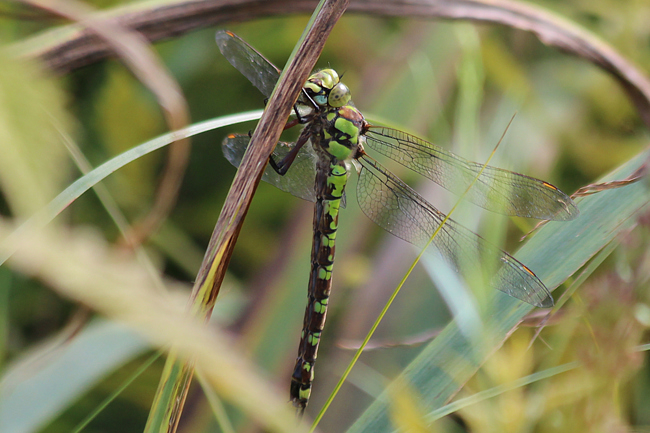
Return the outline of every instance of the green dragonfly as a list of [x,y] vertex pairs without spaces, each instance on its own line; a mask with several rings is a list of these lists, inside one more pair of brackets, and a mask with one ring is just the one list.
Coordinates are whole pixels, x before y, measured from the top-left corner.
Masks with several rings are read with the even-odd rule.
[[[571,220],[580,213],[574,202],[565,194],[547,182],[520,174],[468,161],[426,141],[399,130],[369,124],[352,102],[350,92],[333,69],[325,69],[310,75],[294,107],[295,118],[286,125],[304,124],[297,143],[278,143],[262,179],[300,198],[315,202],[314,228],[308,298],[298,355],[292,376],[290,391],[291,400],[300,412],[304,411],[310,395],[319,340],[323,329],[332,282],[332,271],[339,211],[345,204],[344,190],[352,165],[358,173],[357,199],[362,211],[374,222],[392,234],[421,248],[427,245],[434,232],[439,230],[431,243],[458,272],[468,271],[473,258],[498,261],[500,265],[490,284],[511,296],[539,307],[550,307],[554,304],[550,292],[531,270],[510,255],[454,221],[440,212],[415,191],[366,153],[366,147],[386,156],[456,193],[463,193],[471,185],[465,197],[478,206],[505,214],[548,220]],[[249,45],[231,32],[221,31],[216,34],[216,42],[225,58],[265,95],[269,98],[281,71]],[[224,140],[223,151],[229,161],[237,168],[250,141],[249,135],[230,135]]]

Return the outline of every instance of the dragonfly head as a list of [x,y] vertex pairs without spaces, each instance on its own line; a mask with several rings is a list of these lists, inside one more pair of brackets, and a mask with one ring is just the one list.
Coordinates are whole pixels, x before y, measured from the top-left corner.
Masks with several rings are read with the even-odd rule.
[[[350,93],[346,86],[340,89],[335,91],[341,84],[339,74],[333,69],[323,69],[312,74],[305,84],[304,89],[310,99],[320,107],[324,107],[328,105],[336,108],[344,106],[349,101],[349,97],[346,102],[341,104],[341,101],[345,100],[345,92]],[[334,102],[341,105],[332,105],[331,94],[334,90],[336,96]]]

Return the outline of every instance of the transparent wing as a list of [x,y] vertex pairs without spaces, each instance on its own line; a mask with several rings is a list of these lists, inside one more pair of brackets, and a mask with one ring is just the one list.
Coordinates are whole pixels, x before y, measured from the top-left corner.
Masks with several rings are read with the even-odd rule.
[[[317,157],[308,141],[297,155],[289,170],[284,176],[281,176],[268,164],[263,175],[262,180],[276,187],[297,197],[308,201],[315,202],[315,194],[314,190],[316,171],[315,161]],[[238,135],[232,134],[225,139],[222,145],[223,152],[227,160],[236,167],[239,167],[245,151],[250,141],[250,137],[246,135]],[[279,142],[275,149],[273,155],[276,161],[282,160],[289,152],[293,146],[293,143]]]
[[[268,98],[271,94],[280,76],[281,71],[260,53],[243,40],[230,31],[221,30],[216,33],[215,40],[221,52],[227,60],[259,90]],[[313,104],[308,101],[302,93],[294,106],[301,117],[305,117],[313,112]]]
[[[465,197],[469,201],[488,210],[510,215],[549,220],[569,220],[575,218],[580,212],[570,197],[549,183],[517,173],[487,165]],[[383,127],[371,127],[366,134],[367,146],[428,178],[452,192],[462,194],[480,173],[483,165],[463,159],[440,147],[399,130]]]
[[261,54],[232,32],[222,30],[217,32],[215,38],[218,46],[221,52],[228,61],[252,83],[257,88],[261,91],[264,96],[270,97],[274,87],[280,76],[280,70],[276,67]]
[[[439,228],[446,215],[436,209],[406,184],[377,162],[367,157],[360,159],[361,169],[357,186],[357,196],[361,209],[374,222],[392,234],[419,247],[424,247],[434,232]],[[492,280],[493,286],[511,296],[538,307],[549,307],[554,304],[549,291],[530,269],[505,252],[492,245],[476,234],[449,218],[437,234],[432,243],[457,271],[464,273],[473,262],[485,263],[490,259],[498,259],[501,266]]]

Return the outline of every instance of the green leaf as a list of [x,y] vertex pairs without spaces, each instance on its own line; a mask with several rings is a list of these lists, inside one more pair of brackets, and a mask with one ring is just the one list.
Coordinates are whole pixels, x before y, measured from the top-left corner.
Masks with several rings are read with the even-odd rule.
[[[635,216],[647,204],[650,197],[647,183],[643,180],[622,188],[605,191],[577,200],[581,214],[576,220],[569,222],[552,222],[547,224],[520,249],[515,257],[535,271],[549,288],[555,288],[570,277],[619,234],[634,227],[636,223]],[[483,363],[505,340],[512,330],[533,307],[511,298],[500,292],[495,292],[494,312],[488,315],[482,329],[476,331],[481,337],[481,344],[467,338],[453,321],[419,354],[393,383],[410,383],[417,394],[417,400],[423,408],[433,411],[446,404]],[[387,394],[395,384],[391,384],[388,389],[372,404],[348,431],[353,432],[385,432],[394,430],[389,419],[390,400]],[[634,172],[648,157],[647,153],[642,153],[600,181],[622,179]]]
[[[145,340],[126,326],[103,320],[97,320],[88,326],[75,338],[63,346],[53,349],[49,346],[13,364],[5,373],[0,384],[0,432],[27,432],[36,431],[45,426],[116,368],[138,356],[151,347]],[[59,346],[61,342],[55,341],[54,345]]]
[[[111,159],[75,181],[21,225],[12,236],[16,236],[26,231],[41,228],[48,224],[68,206],[83,194],[114,172],[144,155],[166,146],[174,141],[174,133],[167,133],[137,146]],[[185,137],[190,137],[200,133],[242,122],[258,119],[261,114],[260,110],[221,117],[198,123],[175,133]],[[4,263],[11,254],[0,254],[0,265]]]

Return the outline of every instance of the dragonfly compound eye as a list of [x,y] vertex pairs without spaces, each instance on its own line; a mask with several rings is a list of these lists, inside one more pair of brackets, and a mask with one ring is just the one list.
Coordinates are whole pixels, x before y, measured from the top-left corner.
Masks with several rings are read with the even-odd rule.
[[342,107],[346,105],[350,102],[351,98],[351,94],[349,89],[346,85],[342,83],[338,83],[331,91],[329,95],[328,102],[331,107],[337,108]]
[[324,69],[312,75],[315,80],[318,80],[320,85],[326,89],[331,90],[335,85],[339,83],[339,77],[336,71],[332,69]]

